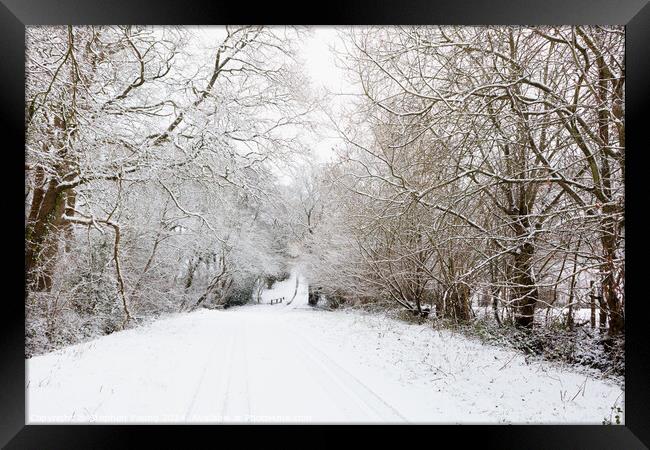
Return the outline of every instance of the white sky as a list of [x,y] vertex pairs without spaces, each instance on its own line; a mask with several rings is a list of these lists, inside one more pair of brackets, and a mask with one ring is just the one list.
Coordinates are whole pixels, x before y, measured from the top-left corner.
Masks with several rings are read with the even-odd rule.
[[[305,68],[315,90],[326,90],[330,95],[326,106],[335,114],[354,98],[349,94],[360,93],[358,89],[347,80],[342,69],[336,65],[335,51],[342,48],[340,39],[334,26],[317,26],[310,29],[314,32],[304,42],[300,53],[305,62]],[[319,159],[326,160],[333,156],[332,148],[339,140],[335,137],[332,129],[326,136],[320,136],[314,144],[314,150]],[[328,122],[327,116],[323,115],[323,123]]]
[[335,27],[312,27],[313,35],[304,41],[302,51],[302,55],[306,62],[306,69],[314,84],[322,86],[333,92],[338,92],[345,89],[341,70],[336,66],[331,47],[337,48],[336,45],[338,39]]

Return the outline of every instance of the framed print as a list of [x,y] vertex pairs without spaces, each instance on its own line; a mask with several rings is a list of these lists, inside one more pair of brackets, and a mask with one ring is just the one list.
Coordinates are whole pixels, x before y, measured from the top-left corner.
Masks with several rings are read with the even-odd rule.
[[286,441],[297,431],[328,436],[342,424],[383,440],[384,433],[424,432],[426,436],[496,448],[646,448],[649,444],[646,328],[642,260],[644,164],[641,112],[645,108],[649,8],[646,1],[457,2],[329,3],[290,17],[291,7],[210,2],[25,2],[1,0],[3,101],[11,175],[25,176],[6,185],[24,187],[24,200],[4,217],[17,228],[22,214],[24,239],[22,269],[6,253],[8,286],[23,285],[24,302],[9,294],[3,311],[2,444],[8,448],[138,448],[157,436],[165,446],[254,429]]

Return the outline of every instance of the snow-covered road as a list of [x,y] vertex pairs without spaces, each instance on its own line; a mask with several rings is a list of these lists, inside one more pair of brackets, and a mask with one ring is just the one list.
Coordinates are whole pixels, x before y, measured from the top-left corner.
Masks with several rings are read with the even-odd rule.
[[[222,310],[202,310],[173,317],[28,360],[27,423],[109,422],[290,422],[365,423],[388,422],[481,423],[601,423],[615,403],[622,406],[622,390],[615,385],[543,363],[526,363],[522,355],[508,350],[482,345],[446,331],[434,331],[431,326],[411,325],[381,316],[352,311],[329,312],[306,307],[303,291],[294,306],[260,304]],[[271,301],[272,292],[262,298]]]

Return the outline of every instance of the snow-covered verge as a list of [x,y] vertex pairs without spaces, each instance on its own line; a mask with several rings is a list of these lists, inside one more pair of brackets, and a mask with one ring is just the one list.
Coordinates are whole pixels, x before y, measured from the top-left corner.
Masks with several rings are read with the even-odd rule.
[[[606,330],[593,329],[583,322],[570,329],[558,322],[544,324],[544,312],[540,313],[533,330],[524,330],[509,323],[497,324],[491,312],[487,313],[485,308],[475,308],[476,318],[466,323],[459,323],[430,316],[425,318],[411,313],[403,308],[396,308],[392,302],[381,302],[357,305],[346,305],[347,308],[367,313],[385,315],[394,319],[411,323],[422,324],[435,328],[445,328],[481,343],[517,350],[523,353],[528,360],[552,361],[569,370],[600,378],[607,378],[615,383],[623,385],[625,368],[624,336],[609,341]],[[588,309],[578,310],[582,317],[587,317]]]
[[[571,367],[528,358],[522,353],[498,346],[487,345],[449,330],[432,328],[430,323],[408,324],[382,315],[351,310],[338,310],[329,332],[318,342],[321,346],[328,347],[343,357],[355,358],[360,370],[364,370],[369,383],[373,383],[386,394],[387,398],[419,421],[430,421],[433,415],[436,422],[469,423],[600,423],[611,420],[612,410],[623,406],[624,390],[619,382],[580,372]],[[418,385],[421,389],[421,399],[431,399],[423,402],[415,395],[409,396],[388,387],[394,380],[413,389]],[[373,372],[382,373],[382,377],[372,376]]]
[[593,330],[587,327],[576,327],[570,330],[560,326],[550,327],[539,326],[529,330],[523,330],[511,325],[498,326],[493,320],[479,319],[471,323],[455,326],[456,330],[473,339],[477,339],[481,342],[516,349],[526,354],[528,358],[542,359],[569,366],[574,370],[599,377],[609,378],[623,385],[625,367],[624,337],[609,340],[606,331]]
[[365,423],[392,422],[463,423],[599,423],[612,418],[612,407],[623,407],[623,389],[619,385],[542,361],[530,362],[518,351],[486,345],[446,330],[435,330],[429,325],[408,324],[382,315],[350,310],[328,311],[279,304],[242,306],[224,311],[202,310],[167,319],[27,360],[27,423],[110,422],[148,423],[169,422],[288,422]]

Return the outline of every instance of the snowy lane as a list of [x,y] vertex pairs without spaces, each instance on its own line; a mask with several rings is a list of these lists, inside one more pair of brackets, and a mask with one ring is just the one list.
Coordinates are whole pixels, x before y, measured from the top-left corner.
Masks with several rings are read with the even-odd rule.
[[566,423],[601,423],[615,403],[622,406],[622,391],[616,385],[544,364],[527,364],[521,355],[502,349],[480,345],[449,333],[437,332],[428,327],[403,323],[380,316],[348,311],[331,312],[280,305],[253,305],[221,311],[203,310],[160,321],[28,360],[28,423],[98,422],[167,423],[260,422],[390,423],[405,422],[466,423]]
[[28,411],[30,422],[119,422],[124,421],[147,422],[157,416],[161,421],[197,423],[229,421],[238,422],[313,421],[320,422],[405,420],[377,398],[368,402],[369,390],[311,344],[292,327],[291,315],[305,316],[298,311],[263,305],[227,311],[203,311],[156,323],[152,326],[120,333],[37,358],[28,361],[29,386]]

